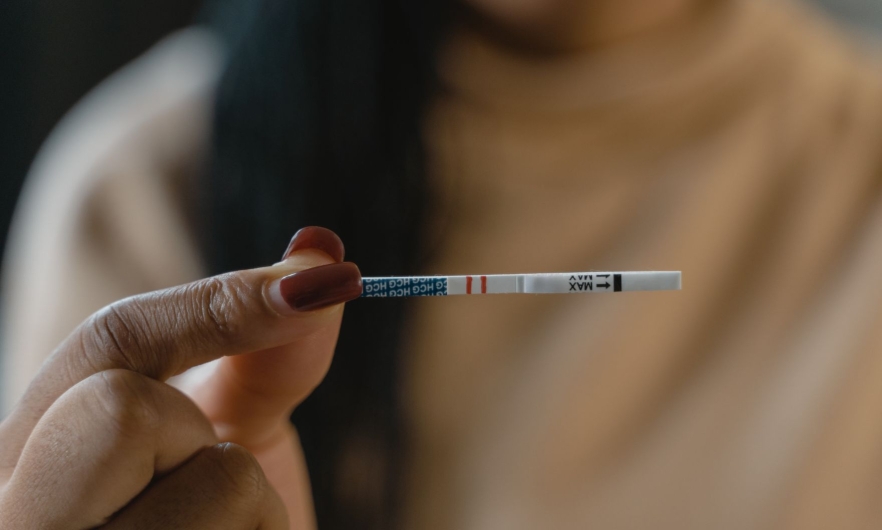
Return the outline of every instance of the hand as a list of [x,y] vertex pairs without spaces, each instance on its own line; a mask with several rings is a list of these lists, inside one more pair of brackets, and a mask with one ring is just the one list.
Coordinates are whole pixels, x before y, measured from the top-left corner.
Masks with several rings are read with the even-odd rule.
[[[289,413],[318,385],[328,369],[337,338],[344,302],[361,294],[361,277],[356,265],[342,262],[343,243],[329,230],[311,227],[296,234],[282,263],[269,267],[232,273],[117,302],[88,318],[52,355],[0,429],[0,527],[7,530],[30,529],[133,528],[298,529],[315,527],[305,467],[295,434],[288,421]],[[186,394],[166,383],[169,378],[215,359],[219,360],[189,373],[184,383]]]

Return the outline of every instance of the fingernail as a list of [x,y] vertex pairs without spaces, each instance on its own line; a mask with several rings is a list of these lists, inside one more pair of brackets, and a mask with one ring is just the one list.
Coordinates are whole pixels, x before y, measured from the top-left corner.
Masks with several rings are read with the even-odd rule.
[[344,246],[340,238],[332,231],[326,228],[314,226],[310,226],[301,229],[293,236],[282,258],[283,261],[289,257],[295,251],[307,249],[315,249],[320,250],[326,253],[338,263],[343,261],[344,253]]
[[362,292],[362,284],[360,271],[354,263],[344,262],[315,267],[292,274],[271,282],[268,287],[269,299],[280,313],[289,314],[292,310],[298,312],[314,310],[348,301],[360,296]]

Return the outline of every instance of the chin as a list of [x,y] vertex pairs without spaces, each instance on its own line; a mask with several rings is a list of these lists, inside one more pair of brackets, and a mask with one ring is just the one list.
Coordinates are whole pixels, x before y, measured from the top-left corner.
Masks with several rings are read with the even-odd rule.
[[485,16],[504,24],[508,24],[519,27],[550,23],[553,21],[566,19],[573,11],[577,11],[585,4],[585,0],[460,0],[465,4],[480,12]]
[[552,49],[565,46],[573,17],[586,8],[586,4],[590,4],[592,0],[461,0],[462,4],[477,22],[494,34],[513,44],[536,49]]

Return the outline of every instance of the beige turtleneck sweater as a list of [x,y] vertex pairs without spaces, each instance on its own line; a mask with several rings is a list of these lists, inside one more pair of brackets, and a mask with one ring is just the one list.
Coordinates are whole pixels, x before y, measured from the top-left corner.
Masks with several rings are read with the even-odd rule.
[[[431,237],[439,242],[426,272],[459,274],[601,269],[682,269],[683,292],[606,295],[462,297],[418,300],[408,328],[404,400],[411,437],[403,511],[405,527],[425,529],[862,529],[882,526],[882,280],[882,80],[875,64],[833,28],[803,7],[776,1],[716,2],[699,16],[668,32],[554,61],[521,58],[464,31],[456,34],[441,55],[442,92],[431,107],[426,125],[432,183],[438,198]],[[89,134],[113,149],[69,148],[84,137],[84,121],[48,148],[18,222],[6,274],[7,397],[17,395],[53,345],[87,314],[115,298],[199,276],[198,256],[180,235],[189,233],[185,197],[168,184],[198,165],[214,71],[184,69],[167,79],[168,94],[144,91],[153,108],[133,96],[139,86],[115,87],[118,109],[93,108],[116,120]],[[166,68],[176,56],[204,65],[199,50],[172,42],[150,59],[154,68]],[[73,176],[57,161],[60,152],[81,160]],[[137,76],[160,79],[141,64]],[[139,101],[143,119],[130,120]],[[179,123],[201,124],[182,132]]]

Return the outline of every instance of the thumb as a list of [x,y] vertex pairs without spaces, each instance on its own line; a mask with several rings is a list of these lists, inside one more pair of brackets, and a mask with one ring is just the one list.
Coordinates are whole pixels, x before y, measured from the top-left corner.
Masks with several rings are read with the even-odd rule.
[[[291,343],[271,349],[222,358],[192,375],[192,381],[184,383],[183,387],[212,422],[220,439],[240,444],[254,451],[278,436],[281,426],[285,425],[292,410],[309,395],[325,376],[330,365],[337,340],[344,306],[340,303],[312,310],[291,324],[300,328]],[[295,234],[281,262],[273,266],[291,274],[342,261],[344,251],[342,242],[332,231],[318,227],[307,227]],[[311,303],[307,287],[300,286],[299,291],[308,308]],[[279,292],[277,288],[268,292]]]

